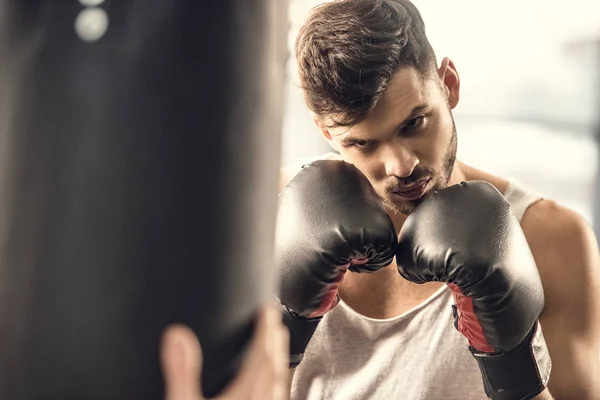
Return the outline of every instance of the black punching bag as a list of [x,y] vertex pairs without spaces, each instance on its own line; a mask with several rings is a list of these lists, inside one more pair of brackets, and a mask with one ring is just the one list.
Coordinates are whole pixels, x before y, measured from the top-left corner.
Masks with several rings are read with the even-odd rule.
[[85,1],[0,0],[0,400],[56,399],[165,399],[159,360],[159,340],[166,325],[180,321],[194,329],[203,345],[205,358],[202,383],[206,396],[218,394],[236,373],[252,333],[256,308],[272,294],[271,266],[277,193],[287,30],[287,6],[283,0],[140,0]]

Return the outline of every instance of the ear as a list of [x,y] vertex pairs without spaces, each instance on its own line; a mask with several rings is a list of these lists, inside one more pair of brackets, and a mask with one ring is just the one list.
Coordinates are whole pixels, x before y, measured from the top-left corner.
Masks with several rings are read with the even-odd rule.
[[451,109],[454,109],[457,105],[459,101],[460,87],[460,79],[458,73],[454,64],[450,59],[446,57],[442,61],[440,66],[438,70],[438,74],[441,81],[443,85],[443,89],[445,90],[448,103]]

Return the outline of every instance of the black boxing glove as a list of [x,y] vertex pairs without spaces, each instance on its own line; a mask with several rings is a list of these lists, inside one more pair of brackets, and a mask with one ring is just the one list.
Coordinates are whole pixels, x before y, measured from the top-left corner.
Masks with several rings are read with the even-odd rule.
[[300,363],[307,345],[323,315],[338,303],[338,289],[346,271],[361,272],[373,272],[390,264],[394,257],[397,244],[397,237],[393,224],[368,179],[354,166],[343,161],[321,160],[305,166],[298,173],[285,187],[280,195],[277,219],[275,254],[278,289],[277,296],[280,302],[284,321],[290,332],[290,366],[295,367]]
[[468,339],[471,352],[478,362],[487,396],[494,400],[532,399],[545,389],[551,370],[551,360],[538,320],[544,304],[543,289],[538,270],[522,230],[507,201],[492,185],[479,181],[465,182],[431,194],[407,219],[401,231],[396,260],[400,274],[407,280],[418,283],[437,281],[447,282],[452,291],[455,302],[454,311],[455,327]]

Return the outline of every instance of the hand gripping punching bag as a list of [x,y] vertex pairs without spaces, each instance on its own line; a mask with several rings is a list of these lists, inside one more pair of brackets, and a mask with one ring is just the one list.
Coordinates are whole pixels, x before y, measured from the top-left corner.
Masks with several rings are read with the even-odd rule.
[[83,1],[0,0],[0,400],[57,399],[164,399],[158,349],[162,331],[170,323],[185,323],[196,331],[204,349],[203,389],[208,397],[217,394],[235,375],[253,331],[256,309],[271,295],[271,270],[286,51],[287,9],[283,0],[107,0],[92,8]]

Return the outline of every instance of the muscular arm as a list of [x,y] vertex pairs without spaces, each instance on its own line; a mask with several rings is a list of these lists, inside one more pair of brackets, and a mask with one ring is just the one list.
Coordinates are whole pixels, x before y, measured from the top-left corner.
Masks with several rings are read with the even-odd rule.
[[524,216],[523,229],[527,237],[542,278],[546,300],[544,309],[540,321],[553,363],[548,389],[535,399],[539,400],[552,399],[556,400],[571,399],[591,400],[600,399],[600,259],[597,239],[588,225],[579,215],[550,201],[541,201],[530,208]]

